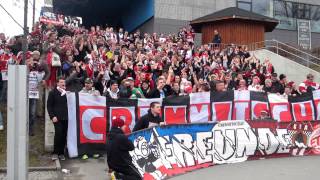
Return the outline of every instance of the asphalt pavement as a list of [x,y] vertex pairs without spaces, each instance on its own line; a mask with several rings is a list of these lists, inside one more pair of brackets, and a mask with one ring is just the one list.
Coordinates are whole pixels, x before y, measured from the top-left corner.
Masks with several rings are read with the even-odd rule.
[[[189,173],[171,178],[173,180],[200,180],[210,180],[214,179],[225,180],[293,180],[318,180],[320,176],[319,174],[320,162],[320,156],[304,156],[302,157],[278,158],[270,159],[247,161],[242,163],[218,165],[209,168],[197,170]],[[90,180],[94,179],[99,180],[109,180],[105,158],[102,157],[98,159],[89,159],[85,161],[78,159],[70,159],[61,162],[62,169],[70,170],[71,173],[63,174],[63,180]]]
[[201,180],[215,180],[213,179],[220,180],[316,180],[320,179],[320,156],[305,156],[303,157],[299,157],[279,158],[269,159],[250,161],[242,162],[244,163],[229,164],[213,166],[209,168],[197,170],[186,174],[171,178],[173,180]]

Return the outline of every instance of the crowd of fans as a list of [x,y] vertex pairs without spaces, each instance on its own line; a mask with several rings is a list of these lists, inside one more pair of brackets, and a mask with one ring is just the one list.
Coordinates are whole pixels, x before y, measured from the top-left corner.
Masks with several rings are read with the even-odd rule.
[[[88,30],[82,27],[56,26],[37,23],[28,37],[28,51],[26,55],[26,63],[29,68],[29,130],[31,137],[34,133],[33,125],[37,117],[37,105],[44,97],[41,89],[50,90],[47,102],[47,110],[55,128],[53,160],[59,159],[64,160],[64,156],[68,124],[67,100],[65,95],[67,91],[85,93],[98,96],[102,95],[112,99],[125,98],[159,98],[181,96],[199,92],[219,92],[229,90],[246,90],[270,93],[276,93],[286,98],[290,96],[297,96],[320,88],[319,84],[315,82],[313,74],[308,74],[306,80],[298,86],[292,81],[288,81],[286,75],[282,74],[278,75],[269,59],[258,59],[254,53],[250,54],[246,46],[231,45],[222,48],[220,44],[223,38],[216,29],[214,33],[213,43],[196,46],[194,41],[195,35],[191,27],[181,28],[178,33],[165,35],[156,33],[150,34],[146,33],[142,34],[139,30],[129,34],[121,28],[117,29],[110,27],[103,28],[99,26],[92,27]],[[128,152],[134,148],[133,144],[124,134],[124,122],[118,117],[112,117],[112,128],[108,137],[107,146],[108,166],[115,171],[123,173],[123,179],[141,179],[140,176],[130,163],[125,166],[125,162],[133,162]],[[1,107],[5,107],[7,96],[7,68],[9,64],[22,64],[22,36],[17,36],[9,39],[5,35],[0,33],[0,99]],[[159,103],[153,102],[150,107],[149,113],[141,118],[135,126],[134,131],[154,126],[163,123],[160,117],[161,108]],[[2,116],[0,107],[0,130],[4,129]],[[268,112],[261,112],[263,118],[268,118]],[[82,154],[82,159],[88,159],[88,154]],[[98,158],[99,154],[92,155]]]
[[[313,76],[309,74],[306,81],[297,87],[293,81],[288,81],[285,74],[277,74],[269,59],[258,59],[254,54],[250,54],[246,46],[231,45],[223,48],[218,44],[204,44],[197,47],[194,42],[195,34],[191,27],[182,28],[175,34],[162,34],[156,33],[150,34],[137,31],[129,33],[121,28],[117,29],[110,27],[93,26],[89,30],[82,27],[56,26],[37,23],[28,37],[28,50],[26,63],[30,69],[29,85],[30,106],[30,113],[33,119],[37,99],[39,99],[38,87],[43,86],[50,90],[56,86],[57,78],[65,78],[65,91],[81,92],[88,92],[95,95],[104,95],[112,99],[125,98],[155,98],[185,95],[196,92],[234,90],[247,90],[281,94],[286,97],[291,96],[297,96],[313,89],[318,89],[319,85],[313,81]],[[8,39],[4,34],[0,34],[1,45],[0,50],[0,66],[2,78],[0,79],[1,93],[1,101],[5,103],[7,80],[6,68],[8,64],[22,64],[22,37],[18,36]],[[216,30],[213,42],[221,42],[221,37]]]

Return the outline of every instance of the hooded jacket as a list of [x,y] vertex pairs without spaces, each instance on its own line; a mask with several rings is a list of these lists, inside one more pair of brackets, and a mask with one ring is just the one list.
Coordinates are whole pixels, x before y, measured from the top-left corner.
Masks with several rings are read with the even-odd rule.
[[134,167],[132,163],[132,159],[129,153],[129,151],[130,151],[134,150],[134,146],[132,142],[128,139],[120,128],[116,127],[112,127],[112,128],[109,134],[106,146],[107,154],[107,161],[109,168],[117,172],[123,173],[126,174],[134,169],[131,168]]

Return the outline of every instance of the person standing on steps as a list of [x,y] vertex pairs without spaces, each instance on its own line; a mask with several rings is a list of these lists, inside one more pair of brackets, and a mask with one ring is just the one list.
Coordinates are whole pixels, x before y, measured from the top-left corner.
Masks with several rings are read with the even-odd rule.
[[57,87],[50,91],[48,96],[47,105],[47,109],[49,116],[52,121],[54,125],[55,130],[54,141],[54,149],[53,153],[52,160],[57,160],[58,158],[61,160],[65,160],[64,152],[65,150],[67,134],[68,124],[68,110],[67,106],[66,87],[65,81],[63,78],[59,78],[57,83]]
[[[85,84],[84,88],[80,91],[80,93],[89,94],[95,96],[100,96],[100,92],[93,87],[93,80],[90,78],[86,78],[85,80]],[[88,155],[89,154],[83,154],[81,159],[83,160],[87,160],[89,158]],[[92,157],[96,159],[100,157],[100,154],[96,153],[95,153],[91,155],[93,156]]]

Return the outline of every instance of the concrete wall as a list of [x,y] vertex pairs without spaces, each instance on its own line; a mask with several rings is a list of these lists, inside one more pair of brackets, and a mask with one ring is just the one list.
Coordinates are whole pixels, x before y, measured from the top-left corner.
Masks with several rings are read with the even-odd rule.
[[148,20],[142,25],[137,28],[138,29],[142,32],[145,33],[143,32],[151,33],[155,32],[154,27],[154,19],[153,17]]
[[[185,27],[188,26],[190,21],[195,19],[212,13],[229,7],[236,7],[236,0],[155,0],[155,13],[153,22],[155,27],[153,28],[154,32],[163,33],[177,33],[181,27]],[[195,42],[197,46],[201,44],[201,34],[196,34],[196,38]],[[150,28],[143,28],[146,29],[152,29]]]
[[[213,13],[213,12],[227,8],[236,6],[236,0],[155,0],[155,5],[154,28],[155,32],[175,33],[182,27],[189,25],[189,21],[193,20],[200,17]],[[200,37],[196,39],[201,39]]]
[[267,58],[269,58],[275,69],[278,74],[283,74],[287,75],[287,79],[290,81],[294,81],[298,85],[305,80],[308,73],[312,73],[314,75],[315,79],[316,82],[320,82],[320,73],[306,67],[279,55],[276,54],[268,50],[258,50],[254,52],[255,56],[259,58],[262,62]]
[[236,0],[155,0],[155,18],[173,19],[190,21],[192,20],[203,16],[228,7],[232,7],[236,6]]
[[160,33],[167,33],[165,34],[172,33],[177,33],[179,30],[179,28],[184,27],[189,25],[189,21],[181,20],[170,19],[158,18],[154,18],[154,31]]

